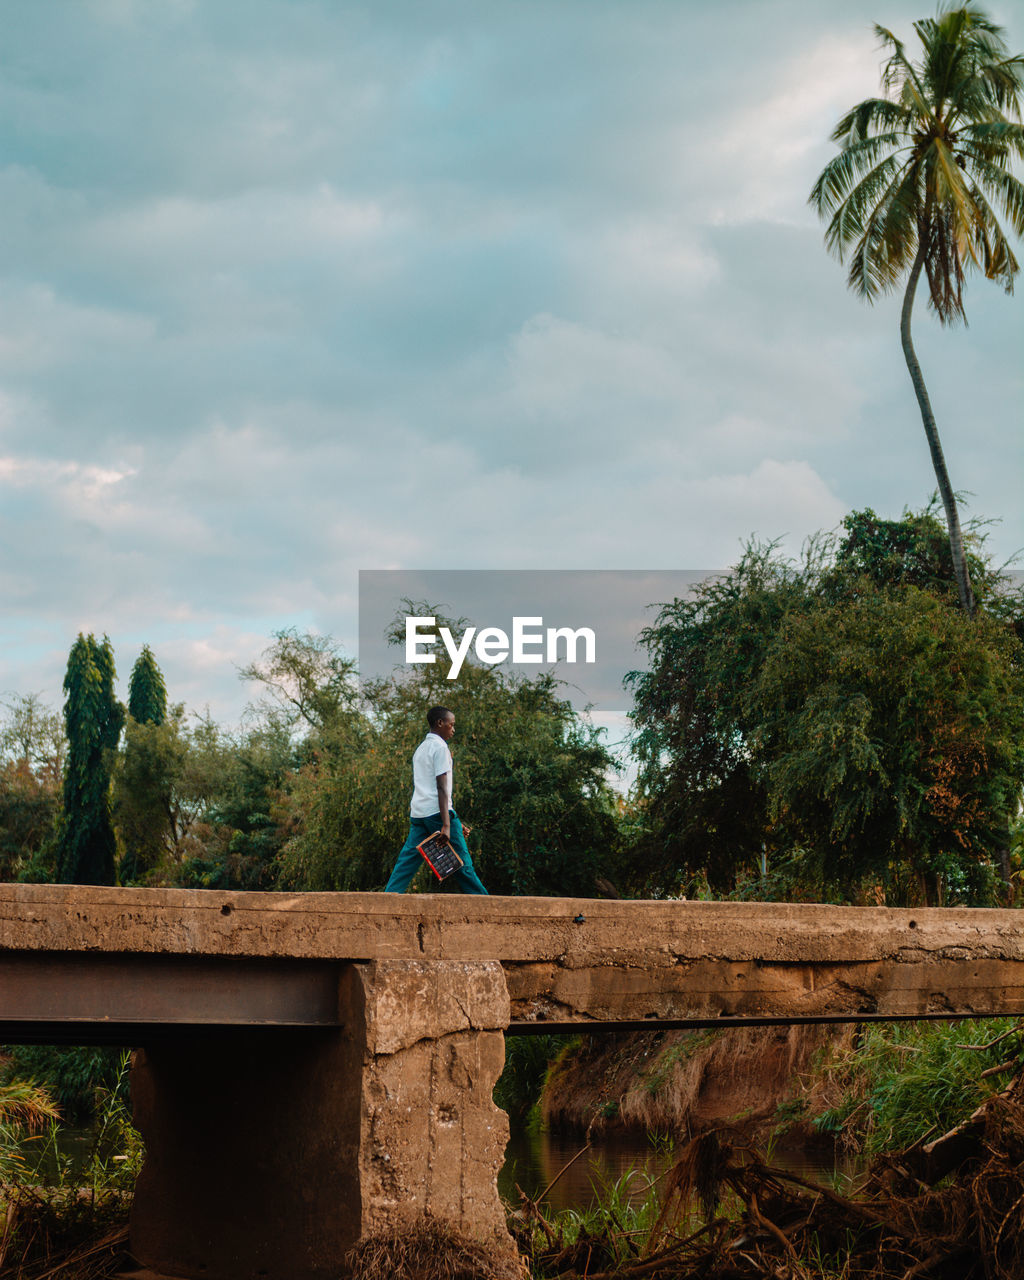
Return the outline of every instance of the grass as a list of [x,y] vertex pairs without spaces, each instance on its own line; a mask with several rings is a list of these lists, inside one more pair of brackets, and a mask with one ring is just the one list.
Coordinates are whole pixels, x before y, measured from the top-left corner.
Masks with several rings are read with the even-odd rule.
[[631,1169],[616,1179],[595,1171],[594,1202],[586,1209],[565,1209],[549,1220],[540,1215],[538,1206],[512,1216],[513,1232],[537,1280],[564,1273],[572,1267],[582,1274],[612,1269],[643,1257],[649,1250],[661,1212],[658,1179],[641,1170]]
[[940,1136],[967,1118],[984,1099],[1000,1089],[1007,1079],[998,1073],[983,1078],[983,1073],[1010,1061],[1021,1048],[1024,1025],[1012,1018],[975,1021],[880,1023],[864,1026],[852,1051],[830,1057],[828,1050],[816,1066],[823,1096],[831,1101],[811,1121],[816,1130],[843,1138],[847,1144],[870,1155],[910,1146],[931,1134]]
[[0,1089],[0,1275],[18,1276],[22,1280],[94,1280],[111,1275],[127,1260],[127,1211],[134,1182],[143,1158],[142,1140],[131,1124],[125,1100],[129,1058],[127,1052],[119,1058],[110,1088],[96,1089],[96,1124],[83,1166],[64,1150],[57,1108],[38,1085],[9,1079]]

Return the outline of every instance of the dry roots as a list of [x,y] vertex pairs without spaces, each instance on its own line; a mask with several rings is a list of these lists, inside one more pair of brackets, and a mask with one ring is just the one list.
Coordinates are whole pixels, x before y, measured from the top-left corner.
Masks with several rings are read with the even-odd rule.
[[351,1280],[523,1280],[524,1272],[520,1263],[506,1252],[498,1252],[479,1242],[463,1236],[442,1221],[427,1221],[405,1230],[382,1233],[364,1239],[347,1255],[346,1262],[351,1269]]
[[128,1252],[128,1197],[113,1192],[97,1198],[84,1191],[56,1192],[49,1188],[5,1187],[0,1195],[0,1280],[106,1280],[131,1262]]
[[[661,1214],[644,1252],[606,1270],[614,1253],[593,1239],[564,1250],[534,1201],[528,1202],[526,1217],[548,1228],[549,1250],[533,1255],[537,1275],[612,1280],[816,1280],[825,1275],[850,1280],[1024,1280],[1024,1086],[1020,1077],[1006,1091],[990,1099],[964,1126],[932,1144],[878,1160],[855,1198],[848,1198],[767,1164],[741,1135],[720,1130],[692,1139],[666,1178]],[[706,1225],[694,1232],[693,1205],[702,1206]],[[719,1205],[730,1211],[718,1217]]]

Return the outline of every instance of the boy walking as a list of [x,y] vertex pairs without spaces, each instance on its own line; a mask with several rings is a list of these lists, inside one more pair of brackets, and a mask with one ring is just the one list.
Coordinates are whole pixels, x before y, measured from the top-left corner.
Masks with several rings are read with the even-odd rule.
[[460,821],[453,807],[453,760],[448,744],[455,732],[455,715],[446,707],[434,706],[427,713],[429,732],[413,755],[413,794],[410,807],[410,828],[384,892],[404,892],[423,861],[416,846],[436,831],[448,839],[463,861],[463,866],[452,875],[463,893],[488,894],[473,866]]

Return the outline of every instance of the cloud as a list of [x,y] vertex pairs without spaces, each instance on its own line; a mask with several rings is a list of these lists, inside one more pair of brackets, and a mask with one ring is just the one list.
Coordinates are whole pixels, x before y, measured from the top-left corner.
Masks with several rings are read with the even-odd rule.
[[[894,514],[931,491],[930,464],[898,345],[895,300],[868,309],[849,294],[805,202],[840,111],[878,86],[872,4],[859,0],[838,11],[806,0],[592,3],[325,4],[318,0],[56,1],[11,12],[0,89],[0,548],[5,632],[0,687],[57,690],[68,645],[82,626],[110,632],[120,654],[150,642],[166,657],[171,694],[238,710],[243,698],[231,664],[248,662],[276,627],[301,624],[353,638],[359,567],[722,567],[751,533],[798,542],[859,504]],[[918,307],[915,332],[956,484],[974,490],[978,513],[1006,516],[993,541],[1008,552],[1024,541],[1016,479],[1024,462],[1005,407],[1020,400],[1021,309],[978,281],[969,286],[970,331],[942,335]],[[886,20],[907,33],[918,4],[895,0]]]

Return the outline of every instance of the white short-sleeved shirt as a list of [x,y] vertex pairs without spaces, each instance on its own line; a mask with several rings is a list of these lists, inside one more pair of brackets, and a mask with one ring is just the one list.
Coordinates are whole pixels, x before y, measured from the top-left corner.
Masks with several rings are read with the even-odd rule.
[[437,777],[447,772],[449,803],[453,808],[452,789],[453,759],[446,742],[437,734],[430,731],[413,755],[413,783],[414,789],[410,809],[411,818],[419,818],[431,816],[439,812],[438,803]]

